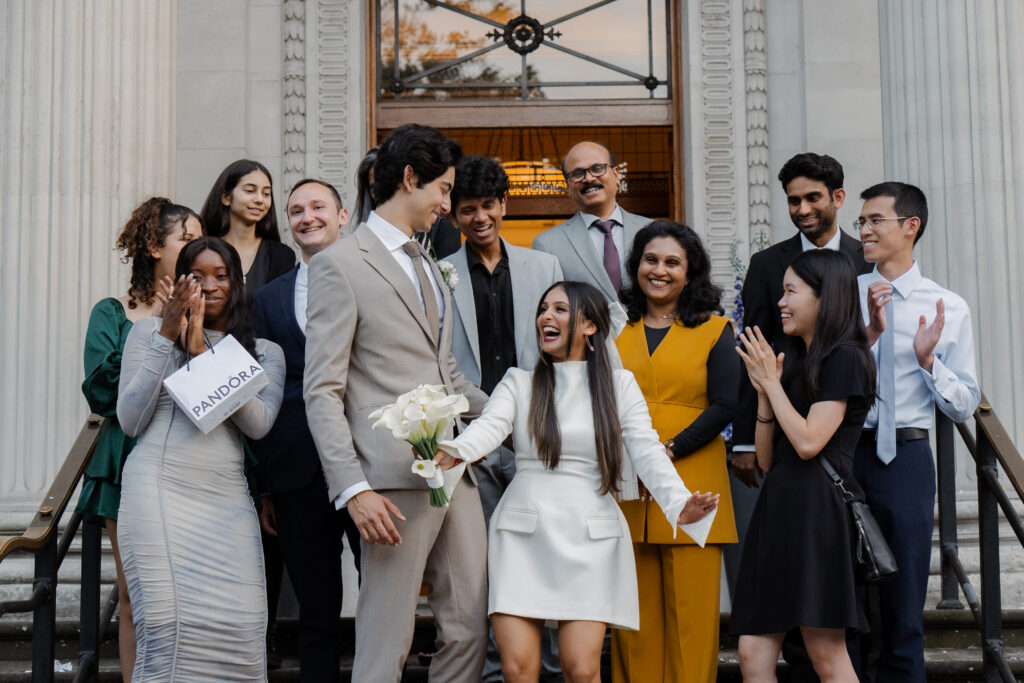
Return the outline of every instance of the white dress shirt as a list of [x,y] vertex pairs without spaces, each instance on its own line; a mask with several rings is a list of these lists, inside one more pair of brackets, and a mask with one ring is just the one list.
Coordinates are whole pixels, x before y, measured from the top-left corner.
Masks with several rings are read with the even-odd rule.
[[[611,220],[616,222],[611,232],[612,239],[618,253],[620,270],[624,269],[627,254],[624,239],[623,217],[621,208],[617,204],[606,220]],[[587,228],[589,234],[598,256],[603,259],[605,235],[600,229],[593,225],[595,221],[602,220],[601,217],[580,211],[580,216]]]
[[[933,426],[935,406],[956,423],[968,419],[980,402],[980,391],[977,381],[972,329],[969,308],[962,298],[921,275],[919,266],[916,261],[908,271],[893,281],[894,360],[896,427],[929,429]],[[940,298],[944,301],[945,321],[940,338],[933,352],[934,362],[930,373],[919,365],[913,347],[913,341],[919,327],[919,316],[925,315],[926,325],[931,325],[936,315],[936,303]],[[865,324],[869,322],[867,299],[868,285],[883,279],[876,268],[870,273],[859,275],[858,281]],[[878,424],[877,409],[873,405],[863,427],[873,430]],[[879,346],[876,342],[872,350],[877,364]]]
[[[413,260],[403,249],[403,245],[412,239],[407,235],[372,211],[367,218],[366,224],[371,231],[379,238],[391,255],[409,278],[416,290],[421,306],[423,302],[423,293],[420,287],[418,278],[415,272]],[[352,485],[343,490],[335,500],[335,509],[342,509],[350,499],[359,493],[372,489],[368,482],[363,481]],[[423,265],[428,279],[432,283],[437,303],[440,329],[443,329],[445,309],[443,295],[428,263]]]
[[[840,250],[841,236],[841,230],[837,227],[835,233],[831,239],[822,247],[818,247],[806,237],[803,233],[799,233],[801,245],[804,252],[816,249],[826,249],[836,251]],[[733,444],[733,452],[755,452],[755,444]]]
[[[423,302],[423,293],[420,287],[419,280],[414,269],[413,259],[403,249],[403,245],[412,239],[399,229],[389,223],[374,212],[371,212],[366,221],[367,226],[381,241],[410,280],[416,290],[421,306]],[[424,263],[424,270],[433,287],[438,309],[440,328],[443,328],[445,313],[444,297],[434,276],[433,270],[428,263]]]
[[300,260],[296,277],[294,293],[294,298],[295,318],[300,330],[305,333],[307,318],[307,314],[306,310],[308,297],[308,264],[304,260]]

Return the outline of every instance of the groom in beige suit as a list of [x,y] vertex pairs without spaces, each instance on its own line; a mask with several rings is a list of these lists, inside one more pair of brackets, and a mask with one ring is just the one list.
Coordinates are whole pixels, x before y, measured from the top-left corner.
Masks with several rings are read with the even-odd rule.
[[466,470],[447,508],[431,508],[425,480],[411,473],[412,455],[409,444],[395,439],[389,430],[373,430],[368,414],[420,384],[443,384],[468,396],[471,417],[481,412],[487,396],[460,375],[451,352],[453,313],[449,290],[437,268],[412,236],[430,229],[437,216],[449,213],[454,169],[462,154],[459,144],[434,129],[410,123],[392,131],[382,143],[373,174],[377,208],[354,232],[312,258],[309,265],[308,316],[304,394],[308,419],[334,505],[347,508],[362,537],[362,583],[356,615],[356,648],[353,681],[398,682],[413,638],[415,610],[422,582],[429,587],[428,599],[437,624],[437,650],[430,667],[431,681],[479,682],[487,643],[486,533],[473,470]]

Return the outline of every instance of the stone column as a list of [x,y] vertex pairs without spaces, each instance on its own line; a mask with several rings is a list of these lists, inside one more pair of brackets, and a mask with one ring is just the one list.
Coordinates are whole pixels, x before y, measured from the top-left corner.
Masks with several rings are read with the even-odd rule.
[[[1024,274],[1024,241],[1020,226],[1024,194],[1024,4],[1013,0],[880,0],[879,8],[885,179],[906,181],[920,186],[928,197],[930,218],[915,253],[926,276],[965,297],[972,310],[980,383],[997,413],[1019,447],[1024,441],[1024,359]],[[960,467],[973,478],[973,467]]]
[[176,0],[134,0],[130,2],[62,0],[8,0],[0,4],[0,310],[0,505],[6,510],[38,504],[89,411],[81,393],[82,345],[91,307],[102,297],[120,295],[127,290],[127,273],[113,249],[116,236],[136,203],[153,194],[174,195]]

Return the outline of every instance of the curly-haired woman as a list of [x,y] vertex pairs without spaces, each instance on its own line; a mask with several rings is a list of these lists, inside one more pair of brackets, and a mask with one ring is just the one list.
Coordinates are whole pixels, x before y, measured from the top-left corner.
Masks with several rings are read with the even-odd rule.
[[633,538],[639,587],[640,621],[639,632],[615,631],[612,637],[613,681],[715,681],[718,661],[721,560],[721,544],[737,542],[722,431],[733,418],[739,369],[732,328],[720,304],[722,291],[710,281],[710,260],[696,233],[686,225],[658,220],[637,232],[626,265],[632,283],[620,293],[630,322],[616,341],[624,368],[633,372],[646,400],[652,422],[678,475],[696,490],[721,492],[720,507],[703,548],[684,535],[675,536],[653,501],[626,501],[621,504]]
[[91,411],[107,418],[100,430],[95,452],[85,473],[83,486],[76,510],[82,515],[93,515],[104,520],[114,553],[119,597],[119,650],[122,675],[126,681],[131,678],[135,659],[135,632],[116,534],[122,469],[135,441],[124,434],[117,420],[116,405],[124,344],[133,323],[154,313],[154,308],[159,305],[155,295],[156,282],[173,275],[178,254],[189,241],[202,235],[202,227],[198,214],[163,197],[152,197],[136,207],[117,239],[116,246],[131,269],[130,285],[127,294],[119,298],[104,298],[95,305],[91,313],[84,345],[84,379],[82,389]]

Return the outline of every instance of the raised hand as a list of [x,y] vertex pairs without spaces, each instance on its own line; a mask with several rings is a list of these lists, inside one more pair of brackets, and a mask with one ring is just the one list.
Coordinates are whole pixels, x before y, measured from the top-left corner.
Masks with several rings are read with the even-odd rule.
[[187,330],[187,340],[183,340],[183,344],[187,342],[190,355],[196,356],[205,352],[206,348],[204,337],[205,295],[200,292],[199,295],[191,300],[189,311],[189,320]]
[[160,334],[166,338],[175,341],[181,337],[187,323],[185,315],[195,299],[201,295],[198,283],[182,275],[176,282],[172,283],[167,275],[159,284],[156,295],[163,309]]
[[684,506],[677,520],[677,525],[689,524],[698,521],[717,508],[720,496],[719,494],[706,493],[702,494],[698,491],[693,493]]
[[869,344],[873,346],[886,328],[886,320],[885,307],[892,299],[893,287],[888,281],[880,280],[869,285],[867,295],[867,302],[869,317],[867,328]]
[[933,351],[940,338],[944,324],[944,301],[940,298],[936,303],[936,316],[931,325],[926,325],[926,319],[924,315],[919,316],[919,326],[913,341],[913,347],[920,367],[930,373],[932,370],[934,359]]
[[747,368],[749,378],[759,394],[765,392],[768,385],[781,379],[784,358],[784,354],[776,355],[758,327],[743,329],[740,338],[743,348],[736,347],[737,352],[743,360]]

